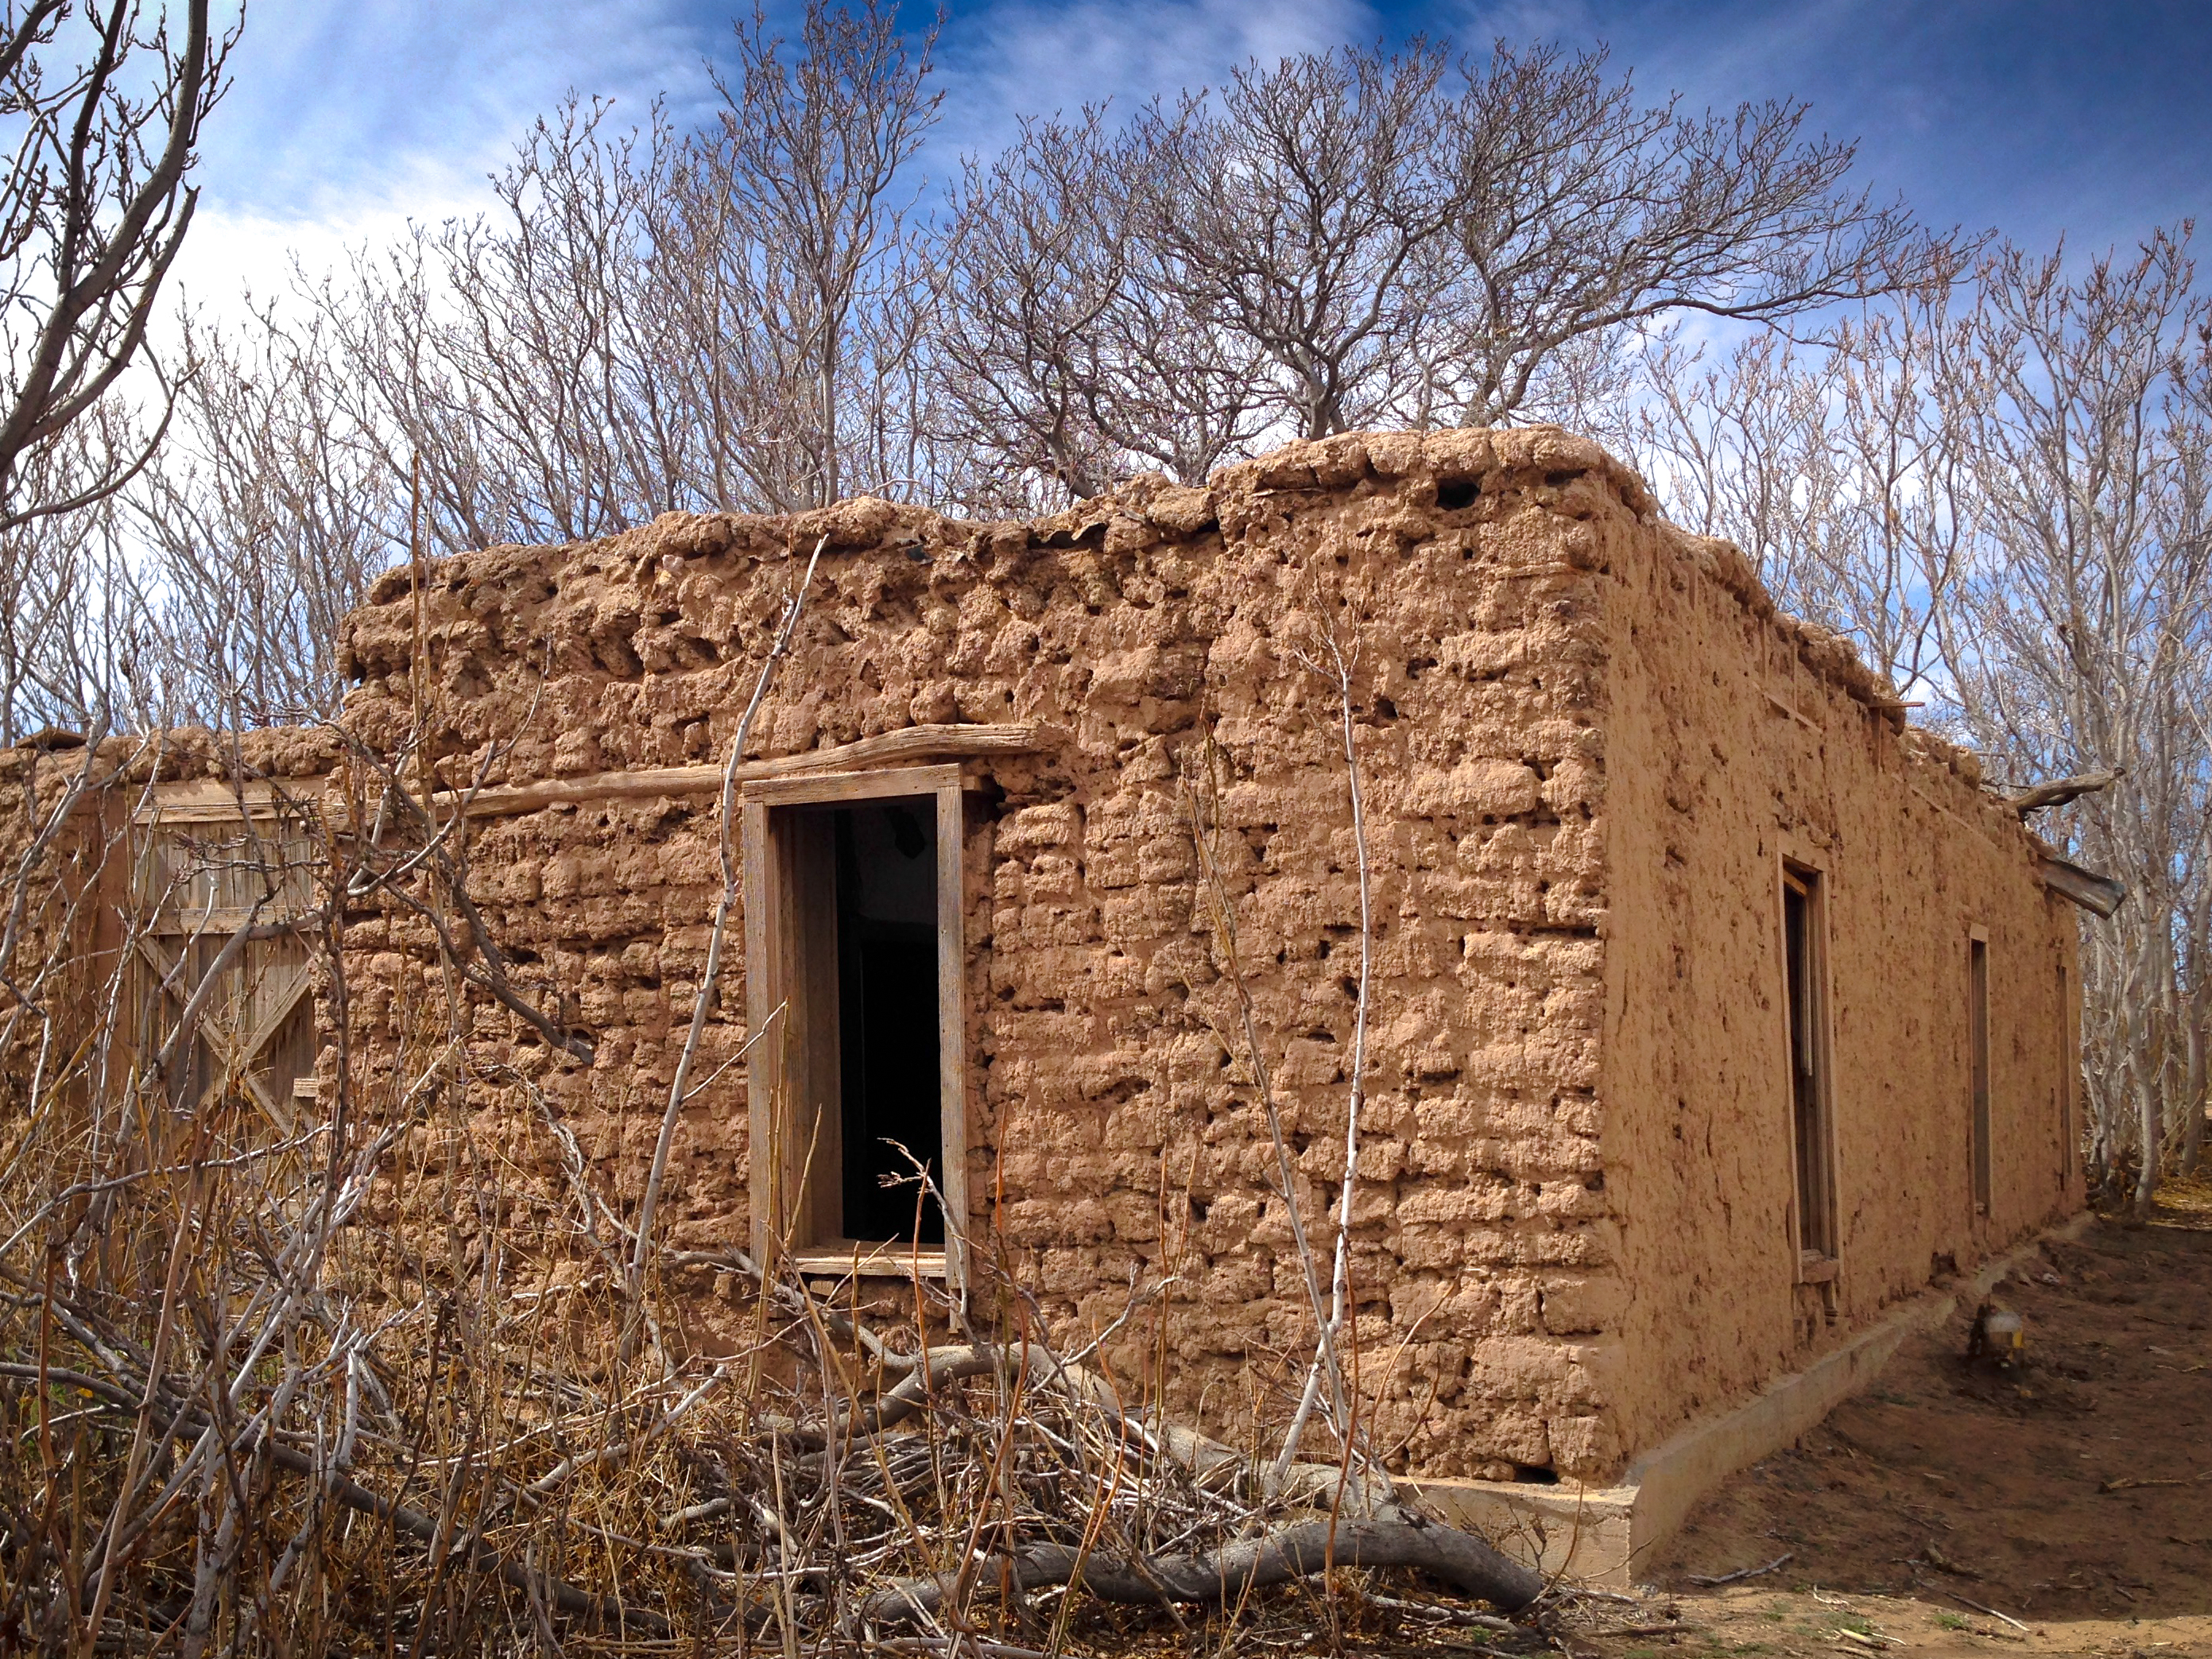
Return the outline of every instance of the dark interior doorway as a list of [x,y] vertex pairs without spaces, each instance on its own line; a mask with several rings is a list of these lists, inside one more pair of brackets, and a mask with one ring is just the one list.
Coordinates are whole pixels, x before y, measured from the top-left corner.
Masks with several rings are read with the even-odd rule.
[[1794,1142],[1798,1200],[1798,1243],[1802,1252],[1824,1257],[1835,1254],[1833,1176],[1829,1158],[1825,1036],[1822,1028],[1820,897],[1819,878],[1814,872],[1786,867],[1784,883],[1784,933]]
[[920,1161],[939,1184],[942,1152],[936,824],[931,800],[862,802],[832,812],[836,854],[842,1235],[853,1241],[944,1243],[943,1217],[933,1199],[921,1204],[918,1231],[914,1162]]

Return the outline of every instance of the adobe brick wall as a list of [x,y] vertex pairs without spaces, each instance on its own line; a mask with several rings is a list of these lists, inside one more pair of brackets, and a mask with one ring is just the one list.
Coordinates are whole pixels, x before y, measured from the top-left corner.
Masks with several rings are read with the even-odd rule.
[[[2075,988],[2076,911],[2043,886],[2019,817],[1983,789],[1978,761],[1903,720],[1843,640],[1778,613],[1735,548],[1670,531],[1637,538],[1607,591],[1609,914],[1603,1095],[1607,1188],[1622,1218],[1617,1275],[1601,1292],[1636,1371],[1665,1382],[1619,1394],[1624,1435],[1640,1449],[1819,1356],[1948,1267],[1960,1270],[2083,1205],[2078,1162],[2062,1143],[2059,1091],[2073,1060],[2074,1008],[2060,1002],[2060,969]],[[1814,1287],[1797,1285],[1791,1216],[1794,1156],[1778,887],[1784,855],[1821,869],[1826,890],[1839,1265],[1833,1326]],[[1972,1194],[1967,973],[1969,928],[1988,929],[1991,1021],[1992,1213],[1978,1219]]]
[[[1133,1335],[1116,1353],[1127,1375],[1159,1365],[1170,1408],[1236,1438],[1288,1403],[1257,1387],[1311,1335],[1264,1127],[1234,1049],[1235,1006],[1199,895],[1177,763],[1218,744],[1224,848],[1245,961],[1316,1237],[1340,1173],[1358,906],[1344,772],[1328,690],[1298,659],[1324,607],[1352,637],[1377,921],[1373,1054],[1353,1250],[1362,1382],[1397,1465],[1426,1475],[1607,1477],[1687,1418],[1735,1401],[1925,1282],[1938,1253],[1960,1264],[2081,1200],[2057,1179],[2057,966],[2071,961],[2072,920],[2034,881],[2028,838],[1976,785],[1972,760],[1902,726],[1847,648],[1777,617],[1736,554],[1659,525],[1640,483],[1589,442],[1539,428],[1512,433],[1348,435],[1227,469],[1201,491],[1147,479],[1036,524],[971,524],[866,499],[787,519],[670,516],[633,533],[560,549],[496,548],[435,563],[425,588],[421,681],[439,781],[500,785],[716,760],[727,749],[789,583],[818,538],[829,544],[797,641],[754,734],[757,757],[789,756],[918,724],[1030,720],[1044,732],[1038,754],[992,762],[993,792],[969,799],[966,839],[971,1235],[1006,1255],[1055,1319],[1101,1326],[1121,1310],[1131,1273],[1177,1276],[1160,1340]],[[437,1213],[459,1267],[479,1261],[487,1224],[524,1263],[572,1201],[546,1113],[575,1133],[599,1190],[636,1203],[703,957],[720,878],[712,793],[563,805],[468,823],[469,884],[525,989],[594,1033],[596,1062],[577,1066],[493,1004],[465,993],[477,1176],[437,1167],[458,1125],[425,1121],[377,1213]],[[1782,848],[1828,865],[1844,1243],[1838,1327],[1805,1327],[1790,1268],[1774,862]],[[447,988],[420,922],[368,906],[343,918],[356,1109],[426,1112],[417,1083],[448,1043]],[[681,1243],[744,1243],[749,1234],[744,1073],[742,952],[731,952],[661,1212]],[[349,737],[389,756],[414,722],[416,605],[403,568],[346,625]],[[1997,1212],[1978,1230],[1965,1218],[1964,935],[1968,919],[1990,928],[1996,1028]],[[261,765],[289,776],[331,766],[328,733],[256,738]],[[744,1316],[700,1288],[691,1340],[735,1343]],[[489,1158],[506,1192],[467,1200]]]
[[[1542,431],[1339,438],[1228,470],[1203,491],[1147,480],[1036,525],[963,524],[868,500],[789,520],[672,518],[607,542],[557,550],[496,549],[440,563],[428,595],[428,677],[443,778],[508,781],[708,760],[729,742],[797,556],[830,538],[798,641],[757,728],[761,756],[787,755],[922,722],[1028,720],[1048,728],[1044,753],[992,766],[1000,799],[970,806],[968,841],[973,1233],[1005,1249],[1053,1316],[1103,1323],[1121,1309],[1132,1269],[1181,1274],[1169,1316],[1170,1403],[1224,1429],[1250,1419],[1249,1379],[1309,1338],[1262,1121],[1221,1038],[1235,1021],[1208,926],[1194,910],[1194,861],[1176,778],[1176,753],[1210,729],[1221,747],[1237,922],[1305,1187],[1300,1201],[1316,1226],[1339,1173],[1357,906],[1343,764],[1323,689],[1292,654],[1310,640],[1315,579],[1356,635],[1378,921],[1375,1054],[1354,1255],[1364,1377],[1402,1463],[1429,1473],[1509,1475],[1516,1464],[1598,1475],[1621,1455],[1600,1300],[1585,1287],[1611,1261],[1618,1232],[1599,1168],[1598,1030],[1603,1006],[1600,569],[1620,539],[1649,533],[1641,486],[1587,441]],[[480,1055],[528,1076],[580,1138],[604,1187],[635,1197],[697,973],[717,880],[709,798],[560,807],[488,822],[471,836],[476,890],[502,941],[574,998],[599,1042],[595,1067],[571,1069],[493,1010],[476,1020]],[[683,1239],[743,1241],[748,1228],[743,1068],[732,1068],[685,1111],[668,1200]],[[410,720],[411,592],[400,571],[348,625],[349,726],[392,750]],[[368,1064],[391,1065],[402,1025],[432,1001],[423,943],[397,917],[352,923],[353,975]],[[514,1155],[551,1171],[552,1146],[517,1106]],[[710,1031],[705,1067],[726,1060],[742,1037],[732,1012]],[[742,965],[732,964],[720,1006],[743,1010]]]

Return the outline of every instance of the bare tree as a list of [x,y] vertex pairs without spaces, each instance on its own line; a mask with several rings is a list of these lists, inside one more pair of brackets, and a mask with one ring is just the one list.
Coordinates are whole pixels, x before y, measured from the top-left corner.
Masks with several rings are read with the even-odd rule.
[[924,90],[935,31],[910,49],[882,0],[864,0],[859,14],[808,0],[796,59],[787,64],[762,10],[735,26],[737,62],[733,78],[717,80],[726,103],[720,117],[727,173],[714,178],[747,218],[772,269],[762,292],[771,302],[757,324],[787,342],[796,358],[793,379],[803,388],[809,429],[799,439],[811,463],[803,499],[777,505],[822,504],[837,499],[846,489],[847,399],[870,368],[856,360],[868,342],[854,326],[855,313],[913,279],[898,256],[904,244],[903,209],[893,198],[901,173],[933,122],[941,96]]
[[971,159],[952,193],[933,262],[939,271],[945,319],[933,352],[946,371],[939,433],[957,448],[986,458],[1001,501],[1023,503],[1024,477],[1048,481],[1072,498],[1098,494],[1137,465],[1151,464],[1188,483],[1200,482],[1222,459],[1255,438],[1268,417],[1259,350],[1211,321],[1167,280],[1146,229],[1173,216],[1160,191],[1164,135],[1179,132],[1182,123],[1164,118],[1134,129],[1110,130],[1100,107],[1072,124],[1048,118],[1026,123],[1018,141],[988,166]]
[[[30,464],[97,405],[142,352],[163,281],[189,228],[198,193],[185,183],[200,125],[222,93],[222,68],[237,31],[211,34],[209,0],[187,0],[182,42],[173,40],[167,9],[149,15],[142,0],[106,0],[80,12],[64,0],[11,2],[0,22],[0,119],[9,131],[10,160],[0,184],[0,334],[4,334],[6,381],[0,392],[0,526],[87,504],[122,486],[160,439],[159,422],[120,448],[93,450],[71,471],[69,494],[44,497],[30,486],[58,477]],[[80,54],[64,70],[52,62],[51,49],[64,43]],[[97,435],[119,437],[119,425]]]
[[[971,162],[947,216],[945,354],[965,441],[999,448],[1001,463],[1085,492],[1136,464],[1164,464],[1184,478],[1259,443],[1373,425],[1480,424],[1540,415],[1614,424],[1644,333],[1687,311],[1764,324],[1950,279],[1956,256],[1898,207],[1880,208],[1847,186],[1851,147],[1802,138],[1803,106],[1752,106],[1695,118],[1640,104],[1629,81],[1608,76],[1603,54],[1498,49],[1480,66],[1419,39],[1398,53],[1351,48],[1245,65],[1218,94],[1142,106],[1117,131],[1091,110],[1077,122],[1036,121],[994,163]],[[1161,402],[1166,386],[1202,387],[1200,401]]]
[[1467,68],[1456,133],[1461,172],[1452,254],[1462,261],[1448,307],[1458,336],[1453,392],[1462,425],[1495,424],[1525,407],[1549,358],[1576,340],[1686,313],[1767,324],[1947,279],[1954,253],[1920,228],[1902,204],[1882,206],[1848,185],[1854,146],[1802,137],[1803,103],[1742,104],[1729,115],[1684,116],[1676,100],[1643,107],[1629,78],[1609,79],[1603,49],[1570,57],[1552,46],[1517,52],[1501,43],[1482,69]]
[[160,684],[171,717],[222,729],[310,722],[335,714],[342,689],[335,659],[339,624],[395,552],[405,550],[406,491],[373,438],[351,419],[322,319],[289,322],[265,307],[250,327],[227,337],[187,330],[197,372],[183,389],[170,441],[126,499],[150,591],[149,673]]
[[1632,400],[1628,442],[1679,524],[1737,543],[1785,608],[1845,635],[1911,699],[1948,687],[1938,620],[1942,602],[1965,572],[1978,513],[1968,454],[1934,396],[1936,380],[1957,349],[1965,325],[1951,314],[1948,284],[1837,324],[1826,347],[1798,348],[1771,331],[1751,336],[1711,366],[1668,338],[1643,359],[1640,394]]
[[1987,750],[2027,776],[2118,771],[2118,783],[2069,807],[2062,828],[2083,856],[2124,878],[2131,898],[2118,916],[2085,927],[2086,1070],[2097,1164],[2115,1182],[2132,1161],[2136,1207],[2148,1210],[2163,1153],[2203,1112],[2206,881],[2212,877],[2212,755],[2203,711],[2212,705],[2212,515],[2207,513],[2212,416],[2211,302],[2196,291],[2185,232],[2156,232],[2133,258],[2103,254],[2071,276],[2063,248],[2044,256],[2008,247],[1985,263],[1969,337],[1938,392],[1974,469],[1983,533],[1972,573],[1945,606],[1946,649],[1966,729]]
[[118,720],[144,718],[153,702],[162,647],[145,611],[142,586],[122,528],[122,503],[103,490],[112,456],[145,449],[145,435],[126,410],[112,400],[96,405],[75,428],[24,457],[18,476],[25,495],[53,501],[87,496],[88,501],[67,512],[27,515],[0,529],[0,746],[46,734],[46,741],[94,741]]
[[1439,240],[1464,208],[1466,185],[1458,164],[1460,112],[1438,94],[1449,62],[1444,52],[1418,39],[1399,55],[1349,49],[1240,68],[1214,105],[1192,105],[1171,115],[1155,106],[1139,112],[1135,123],[1165,180],[1140,228],[1162,252],[1160,283],[1213,326],[1249,342],[1265,356],[1286,436],[1319,437],[1387,417],[1407,392],[1413,338],[1432,322],[1446,275]]

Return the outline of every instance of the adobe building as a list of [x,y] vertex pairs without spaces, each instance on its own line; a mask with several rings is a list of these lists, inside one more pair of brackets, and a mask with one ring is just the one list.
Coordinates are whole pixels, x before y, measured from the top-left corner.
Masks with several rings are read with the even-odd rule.
[[[1219,922],[1194,851],[1195,810],[1230,896],[1239,960],[1316,1237],[1340,1180],[1359,947],[1357,858],[1334,683],[1312,667],[1327,628],[1348,648],[1374,905],[1370,1062],[1354,1206],[1357,1339],[1376,1443],[1465,1515],[1545,1515],[1582,1570],[1616,1572],[1714,1480],[1808,1427],[1960,1279],[2079,1211],[2074,892],[2098,893],[2036,841],[1966,754],[1923,732],[1842,639],[1779,614],[1737,550],[1666,526],[1638,478],[1585,440],[1541,428],[1340,436],[1226,468],[1202,489],[1148,477],[1034,524],[964,522],[867,498],[788,518],[677,515],[597,543],[480,551],[387,574],[345,627],[346,732],[465,818],[469,889],[518,986],[548,1011],[550,1035],[471,990],[477,1068],[512,1068],[517,1158],[559,1174],[523,1079],[576,1136],[604,1189],[636,1200],[684,1036],[720,887],[720,766],[808,555],[823,551],[737,777],[738,912],[676,1141],[662,1216],[683,1245],[780,1243],[809,1272],[975,1272],[963,1249],[1004,1263],[1067,1328],[1104,1325],[1141,1281],[1169,1275],[1165,1389],[1172,1409],[1233,1437],[1259,1376],[1312,1340]],[[346,922],[355,1098],[392,1098],[434,997],[430,936],[404,915],[365,910]],[[908,1152],[932,1165],[959,1228],[900,1186]],[[155,792],[179,811],[222,787],[185,781]],[[314,774],[337,750],[302,742],[285,767]]]

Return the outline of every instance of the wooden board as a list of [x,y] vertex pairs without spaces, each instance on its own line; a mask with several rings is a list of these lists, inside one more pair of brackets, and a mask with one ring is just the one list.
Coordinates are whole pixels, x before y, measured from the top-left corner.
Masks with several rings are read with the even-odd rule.
[[963,786],[963,768],[955,764],[896,769],[749,783],[743,786],[741,799],[749,805],[756,802],[773,805],[829,804],[841,801],[939,794],[948,787],[957,791]]

